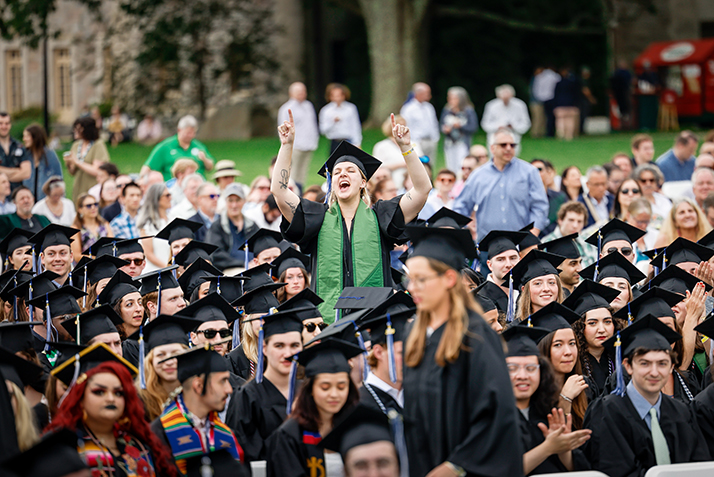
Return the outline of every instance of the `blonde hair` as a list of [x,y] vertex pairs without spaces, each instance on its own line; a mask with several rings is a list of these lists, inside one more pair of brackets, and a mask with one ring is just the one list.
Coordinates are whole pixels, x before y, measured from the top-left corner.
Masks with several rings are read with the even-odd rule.
[[[519,296],[516,318],[521,319],[525,319],[533,313],[532,308],[532,302],[530,296],[530,285],[531,281],[528,281],[523,288]],[[557,273],[555,276],[558,290],[556,301],[561,304],[564,299],[564,294],[561,281]]]
[[[367,183],[364,188],[360,189],[360,199],[368,206],[366,207],[371,207],[372,204],[369,192],[367,190]],[[335,191],[333,187],[330,187],[330,195],[328,201],[328,206],[331,207],[337,200],[337,196]],[[358,168],[360,175],[363,180],[367,181],[366,177],[362,170]],[[331,174],[330,179],[334,181],[334,177]]]
[[198,170],[198,164],[194,160],[185,158],[183,159],[178,159],[171,168],[171,173],[174,178],[180,174],[185,173],[191,169],[195,172]]
[[247,321],[262,316],[262,314],[260,313],[246,315],[241,325],[242,337],[241,345],[243,348],[246,358],[256,364],[258,357],[258,337],[255,333],[252,327],[252,321]]
[[712,230],[712,229],[706,217],[694,200],[685,197],[681,197],[674,200],[670,212],[666,216],[660,231],[667,239],[667,246],[679,236],[678,230],[675,219],[678,207],[685,202],[692,206],[697,216],[696,240],[699,240]]
[[[137,378],[135,383],[138,394],[144,404],[145,409],[148,421],[152,421],[161,415],[164,405],[169,398],[169,394],[162,385],[161,379],[156,372],[153,363],[154,353],[155,349],[152,349],[145,358],[144,363],[145,378],[146,384],[146,389],[141,389]],[[182,349],[188,349],[186,345],[182,345]]]
[[14,383],[8,381],[12,392],[12,402],[15,415],[15,422],[18,444],[20,451],[24,451],[35,445],[39,440],[39,434],[33,410],[20,388]]
[[[468,311],[478,312],[478,308],[472,296],[467,290],[457,270],[457,279],[454,286],[448,290],[451,307],[449,317],[446,323],[444,332],[438,345],[435,357],[436,362],[441,368],[457,360],[461,350],[468,351],[463,342],[465,336],[468,332]],[[416,320],[407,339],[404,360],[406,366],[415,367],[419,365],[423,358],[426,345],[426,335],[431,315],[429,311],[417,310]],[[441,262],[433,259],[427,259],[430,267],[438,274],[443,274],[454,269]]]
[[86,297],[78,298],[77,302],[82,311],[83,312],[90,311],[93,307],[93,305],[96,300],[97,296],[96,289],[97,284],[95,283],[93,284],[88,282],[86,301],[83,299]]

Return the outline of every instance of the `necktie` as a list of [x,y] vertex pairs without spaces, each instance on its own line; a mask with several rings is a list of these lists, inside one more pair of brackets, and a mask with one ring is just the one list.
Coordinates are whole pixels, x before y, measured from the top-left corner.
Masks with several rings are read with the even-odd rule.
[[650,409],[649,413],[651,417],[651,431],[656,461],[657,465],[667,465],[671,464],[670,455],[667,442],[660,426],[657,415],[656,409],[654,407]]

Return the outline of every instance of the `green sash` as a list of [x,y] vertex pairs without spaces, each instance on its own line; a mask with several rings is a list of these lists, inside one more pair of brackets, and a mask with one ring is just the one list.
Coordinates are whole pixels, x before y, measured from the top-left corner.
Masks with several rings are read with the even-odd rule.
[[[317,266],[313,273],[316,286],[316,293],[325,301],[318,307],[326,323],[334,322],[334,306],[343,288],[343,220],[339,206],[336,201],[326,212],[318,237],[317,246]],[[355,287],[383,287],[384,283],[380,232],[375,212],[360,200],[353,222],[351,239],[354,279]]]

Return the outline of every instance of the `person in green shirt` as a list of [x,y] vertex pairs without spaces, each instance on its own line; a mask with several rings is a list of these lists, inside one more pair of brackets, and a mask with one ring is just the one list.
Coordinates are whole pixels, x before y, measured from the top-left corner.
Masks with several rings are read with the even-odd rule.
[[145,175],[151,170],[161,172],[165,181],[172,179],[171,168],[178,159],[187,158],[194,160],[198,166],[198,173],[205,176],[205,172],[214,169],[214,158],[208,151],[205,145],[194,139],[198,128],[198,122],[193,116],[188,115],[181,118],[178,123],[177,134],[166,139],[155,146],[141,170],[140,175]]

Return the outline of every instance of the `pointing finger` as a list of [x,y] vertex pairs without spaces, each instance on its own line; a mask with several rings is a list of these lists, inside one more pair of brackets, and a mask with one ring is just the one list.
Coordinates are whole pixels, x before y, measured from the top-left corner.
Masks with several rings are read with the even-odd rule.
[[290,125],[294,125],[294,121],[293,116],[291,109],[288,109],[289,119],[289,121]]
[[396,127],[396,123],[394,113],[391,113],[391,117],[390,115],[391,120],[391,124],[393,129]]

